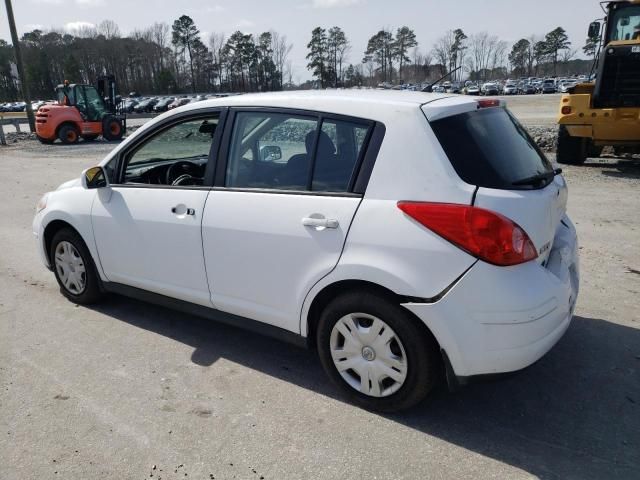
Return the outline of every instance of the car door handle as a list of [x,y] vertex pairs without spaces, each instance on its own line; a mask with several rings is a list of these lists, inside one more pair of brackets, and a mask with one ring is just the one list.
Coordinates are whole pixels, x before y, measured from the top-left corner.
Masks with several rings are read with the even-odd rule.
[[327,228],[334,229],[338,228],[339,224],[338,220],[334,219],[320,218],[306,217],[302,219],[302,223],[304,226],[313,227],[318,229],[323,228]]
[[181,205],[176,206],[171,208],[171,212],[174,214],[179,215],[187,215],[194,216],[196,211],[192,208],[188,208],[181,204]]

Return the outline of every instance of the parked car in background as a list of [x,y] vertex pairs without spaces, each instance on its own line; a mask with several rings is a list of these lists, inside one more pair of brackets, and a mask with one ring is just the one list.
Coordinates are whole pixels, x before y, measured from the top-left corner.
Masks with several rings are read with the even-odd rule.
[[444,87],[441,85],[436,85],[432,87],[432,92],[435,93],[445,93],[446,91],[445,87]]
[[536,88],[533,84],[529,83],[524,83],[520,85],[519,84],[518,90],[520,94],[529,95],[537,93],[537,89]]
[[473,95],[475,96],[480,95],[480,87],[476,84],[471,84],[466,87],[466,94],[469,95]]
[[163,112],[168,110],[168,105],[174,101],[176,97],[165,97],[160,99],[159,99],[155,106],[153,107],[153,111],[156,112]]
[[120,107],[120,111],[124,113],[132,113],[134,110],[135,106],[139,103],[138,99],[132,98],[126,98],[121,102]]
[[516,95],[518,92],[518,87],[516,83],[514,82],[506,82],[503,88],[502,94],[507,95]]
[[486,96],[487,95],[498,95],[499,93],[499,89],[497,84],[493,82],[488,82],[484,84],[483,84],[481,88],[481,93]]
[[143,100],[134,107],[134,111],[137,113],[145,113],[152,112],[154,106],[158,103],[159,99],[157,97],[148,98]]
[[567,80],[562,82],[561,82],[558,87],[558,91],[561,93],[567,93],[569,90],[577,85],[576,81]]
[[45,101],[41,100],[37,100],[33,102],[32,101],[31,107],[33,112],[37,112],[37,111],[40,107],[46,103]]
[[446,93],[454,93],[456,94],[461,93],[461,88],[462,88],[460,84],[456,82],[453,82],[449,84],[449,85],[446,89]]
[[553,79],[547,79],[542,82],[540,89],[540,93],[544,94],[555,93],[557,92],[557,90],[555,82]]
[[571,321],[579,289],[578,247],[575,228],[566,213],[567,185],[522,126],[495,100],[412,92],[347,90],[250,95],[194,103],[175,113],[157,117],[119,144],[102,162],[40,199],[32,226],[41,259],[53,272],[63,295],[75,304],[98,302],[106,291],[129,295],[314,347],[328,376],[352,401],[366,408],[389,412],[416,405],[446,377],[452,386],[470,382],[474,376],[519,371],[540,359],[563,336]]
[[181,97],[177,98],[172,102],[168,104],[167,108],[170,110],[187,104],[191,102],[191,98],[187,97]]

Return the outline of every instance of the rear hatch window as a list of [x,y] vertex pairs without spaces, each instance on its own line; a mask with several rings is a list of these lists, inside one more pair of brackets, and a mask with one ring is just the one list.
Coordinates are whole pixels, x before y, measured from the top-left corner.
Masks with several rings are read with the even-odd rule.
[[430,122],[434,132],[452,165],[462,180],[469,184],[488,188],[514,190],[543,188],[553,180],[554,172],[551,164],[519,122],[505,108],[484,108],[468,112],[454,115]]

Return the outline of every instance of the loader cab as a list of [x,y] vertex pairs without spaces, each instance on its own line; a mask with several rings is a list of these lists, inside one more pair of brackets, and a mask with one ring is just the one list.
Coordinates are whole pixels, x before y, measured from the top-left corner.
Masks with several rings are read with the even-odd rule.
[[640,82],[638,72],[640,72],[640,0],[628,0],[626,1],[611,1],[606,5],[607,15],[604,36],[603,47],[598,58],[598,67],[592,106],[596,108],[640,108]]
[[612,3],[609,8],[609,14],[607,20],[607,24],[605,41],[605,45],[611,42],[627,42],[632,41],[640,44],[640,3],[633,4],[625,2]]
[[106,105],[103,99],[99,94],[96,88],[90,85],[80,84],[68,84],[63,85],[59,85],[56,89],[57,100],[60,105],[72,106],[76,107],[86,121],[92,122],[101,121],[106,114],[109,113]]

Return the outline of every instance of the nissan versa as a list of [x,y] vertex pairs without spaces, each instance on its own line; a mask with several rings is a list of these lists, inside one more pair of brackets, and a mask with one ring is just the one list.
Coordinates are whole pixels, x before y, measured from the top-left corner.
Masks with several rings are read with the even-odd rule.
[[63,295],[82,305],[100,300],[105,292],[124,294],[314,346],[328,375],[353,401],[367,408],[389,412],[416,405],[444,378],[452,385],[466,384],[472,376],[515,371],[532,364],[552,348],[569,326],[578,292],[579,278],[576,230],[566,214],[567,188],[560,171],[554,169],[522,126],[498,100],[413,92],[375,91],[328,91],[246,95],[199,102],[170,111],[145,124],[96,166],[41,198],[33,226],[43,263],[54,272]]

